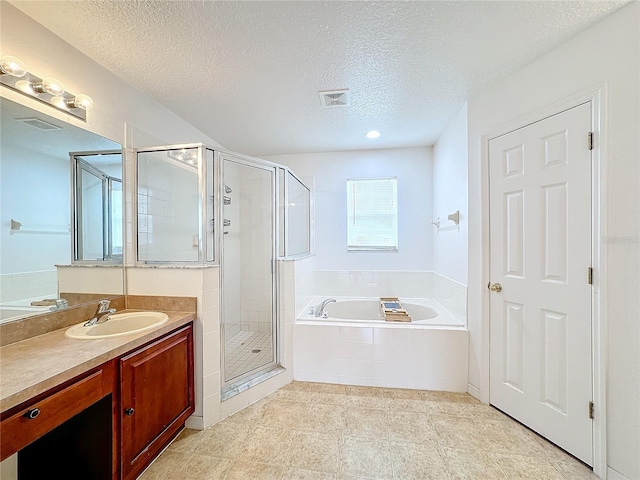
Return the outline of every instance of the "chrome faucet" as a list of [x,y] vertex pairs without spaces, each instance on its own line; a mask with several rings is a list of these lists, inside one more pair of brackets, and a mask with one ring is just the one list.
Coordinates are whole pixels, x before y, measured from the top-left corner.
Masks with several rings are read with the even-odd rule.
[[322,301],[315,310],[315,314],[314,312],[315,317],[324,317],[327,313],[324,311],[326,307],[329,303],[336,302],[336,299],[330,298],[329,298]]
[[103,300],[99,301],[97,310],[94,317],[83,324],[83,326],[88,327],[94,325],[98,323],[103,323],[108,320],[110,315],[116,312],[116,308],[109,308],[110,300]]
[[68,302],[66,299],[59,298],[54,300],[54,305],[49,308],[50,311],[54,311],[64,309],[69,307]]

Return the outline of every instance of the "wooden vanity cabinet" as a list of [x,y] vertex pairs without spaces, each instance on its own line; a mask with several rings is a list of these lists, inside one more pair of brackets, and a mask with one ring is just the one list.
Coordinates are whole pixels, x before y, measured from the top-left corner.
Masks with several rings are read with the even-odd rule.
[[0,455],[2,460],[18,452],[19,479],[49,478],[62,473],[66,478],[119,479],[135,479],[181,430],[186,420],[194,411],[194,382],[193,327],[190,323],[148,344],[103,364],[2,413],[0,425]]
[[120,359],[121,451],[122,479],[136,478],[182,428],[186,420],[194,411],[193,366],[193,329],[190,325],[131,353]]
[[2,414],[0,426],[1,460],[19,451],[20,479],[40,478],[53,471],[63,471],[68,468],[68,453],[74,453],[80,460],[76,466],[79,471],[94,478],[116,478],[118,466],[113,454],[117,446],[112,435],[113,425],[112,420],[113,388],[115,381],[115,362],[108,362],[72,380],[58,386]]

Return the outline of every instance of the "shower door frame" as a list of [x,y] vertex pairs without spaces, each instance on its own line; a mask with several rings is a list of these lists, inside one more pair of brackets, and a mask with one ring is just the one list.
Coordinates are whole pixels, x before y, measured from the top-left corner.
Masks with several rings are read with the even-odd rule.
[[[111,210],[112,202],[112,182],[117,181],[121,183],[121,189],[124,193],[124,166],[125,158],[123,150],[98,150],[94,151],[81,151],[69,152],[70,166],[71,223],[74,230],[71,245],[71,260],[74,265],[112,264],[117,265],[123,264],[124,258],[125,239],[122,237],[123,253],[118,255],[113,255]],[[80,174],[77,173],[81,168],[98,177],[102,177],[102,186],[103,206],[102,210],[103,238],[103,260],[95,259],[87,260],[78,258],[81,250],[80,244],[81,240],[79,234],[82,215],[78,207],[80,199],[78,192]],[[98,156],[101,155],[121,155],[121,178],[112,177],[86,161],[83,157]],[[122,222],[124,225],[124,195],[123,198],[123,209]]]
[[[219,231],[214,232],[218,243],[218,259],[220,267],[220,287],[219,291],[220,313],[220,362],[221,384],[223,400],[227,392],[233,392],[237,393],[253,385],[252,380],[277,369],[280,364],[280,353],[279,349],[281,333],[279,329],[278,306],[278,272],[277,268],[278,250],[278,197],[278,165],[264,160],[256,159],[235,153],[217,150],[214,165],[214,170],[219,182],[213,182],[216,190],[215,194],[217,206],[216,210],[216,227],[220,226]],[[262,365],[231,379],[226,380],[226,360],[225,356],[226,332],[224,321],[225,316],[224,293],[224,241],[223,226],[219,224],[224,218],[224,202],[222,201],[224,177],[224,164],[225,160],[248,167],[257,168],[271,173],[271,282],[271,291],[272,359],[268,364]]]

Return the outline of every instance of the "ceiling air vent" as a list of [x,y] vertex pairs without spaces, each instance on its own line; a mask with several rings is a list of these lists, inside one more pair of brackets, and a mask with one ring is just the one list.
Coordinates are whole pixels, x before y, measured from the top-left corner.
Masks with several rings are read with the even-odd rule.
[[323,107],[342,107],[350,105],[349,90],[344,88],[343,90],[321,91],[319,92],[321,103]]
[[16,121],[20,122],[38,129],[47,131],[60,130],[63,128],[35,117],[29,117],[27,118],[16,118]]

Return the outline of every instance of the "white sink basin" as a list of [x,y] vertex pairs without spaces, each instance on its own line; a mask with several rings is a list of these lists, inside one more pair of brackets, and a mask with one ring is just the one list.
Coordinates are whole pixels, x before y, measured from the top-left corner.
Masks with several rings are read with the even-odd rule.
[[168,321],[168,317],[165,313],[150,311],[148,312],[135,312],[116,314],[111,315],[106,322],[85,327],[83,322],[69,328],[65,333],[65,336],[76,339],[95,339],[108,338],[138,333],[156,328],[162,325]]

